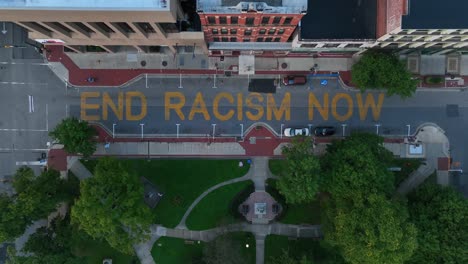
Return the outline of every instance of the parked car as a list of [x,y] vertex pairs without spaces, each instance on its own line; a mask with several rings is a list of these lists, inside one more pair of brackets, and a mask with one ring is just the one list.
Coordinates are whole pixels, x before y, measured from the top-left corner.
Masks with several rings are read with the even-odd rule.
[[314,135],[320,137],[326,136],[330,136],[335,134],[336,130],[334,127],[328,126],[319,126],[314,129]]
[[285,128],[284,131],[284,136],[289,137],[298,136],[296,135],[309,136],[310,134],[310,132],[308,128]]
[[307,79],[306,76],[287,76],[283,78],[283,83],[285,86],[292,85],[302,85],[307,83]]

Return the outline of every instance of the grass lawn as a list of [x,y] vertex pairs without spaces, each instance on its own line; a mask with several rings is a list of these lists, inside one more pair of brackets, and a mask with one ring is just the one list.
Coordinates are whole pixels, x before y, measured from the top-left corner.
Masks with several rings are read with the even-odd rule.
[[338,253],[333,249],[326,246],[320,242],[310,238],[302,238],[291,240],[287,236],[271,235],[267,235],[265,242],[265,264],[272,263],[272,259],[275,259],[283,255],[283,251],[289,252],[289,256],[297,257],[299,260],[302,256],[306,256],[309,261],[311,260],[315,263],[344,263]]
[[281,195],[276,188],[276,179],[267,179],[267,192],[278,202],[283,206],[283,212],[280,216],[278,220],[279,222],[287,224],[320,224],[320,203],[318,199],[310,203],[300,204],[286,204],[284,196]]
[[85,257],[85,263],[90,264],[96,264],[101,263],[104,259],[108,258],[112,259],[114,264],[135,264],[139,263],[138,257],[123,254],[117,251],[108,245],[107,242],[90,239],[86,239],[86,240],[78,238],[72,238],[72,242],[74,250],[74,255]]
[[269,168],[272,173],[277,176],[279,176],[286,168],[286,160],[282,159],[270,159],[269,162]]
[[196,260],[201,260],[204,244],[204,242],[197,243],[191,244],[186,244],[184,239],[165,237],[160,237],[155,243],[152,249],[151,253],[155,262],[159,264],[168,264],[191,263],[196,263]]
[[244,189],[248,187],[254,183],[251,180],[240,182],[227,185],[213,191],[203,198],[195,207],[190,214],[186,221],[187,227],[192,230],[201,230],[213,228],[219,226],[220,224],[224,225],[236,222],[236,220],[230,212],[230,201],[239,193]]
[[405,158],[398,158],[400,159],[395,159],[393,163],[392,164],[393,167],[400,167],[402,171],[396,171],[394,172],[395,178],[395,186],[397,186],[402,182],[414,171],[421,165],[422,161],[421,159]]
[[[168,160],[122,159],[121,161],[128,170],[138,176],[144,176],[154,183],[164,194],[163,198],[153,211],[154,212],[157,224],[161,224],[167,227],[175,227],[181,219],[183,215],[193,201],[204,191],[210,187],[224,181],[245,175],[249,169],[249,165],[244,160],[244,167],[238,167],[239,160],[204,160],[200,159],[182,160],[178,159]],[[92,171],[96,163],[95,160],[82,161],[86,167]]]
[[[186,244],[185,239],[162,237],[156,241],[151,252],[152,256],[156,263],[161,264],[171,264],[194,263],[200,263],[203,255],[203,250],[206,245],[207,244],[203,242],[191,244]],[[255,239],[253,234],[244,232],[234,232],[224,235],[232,239],[234,244],[241,245],[241,253],[244,260],[243,264],[255,264]],[[248,248],[245,247],[246,244],[250,244]]]

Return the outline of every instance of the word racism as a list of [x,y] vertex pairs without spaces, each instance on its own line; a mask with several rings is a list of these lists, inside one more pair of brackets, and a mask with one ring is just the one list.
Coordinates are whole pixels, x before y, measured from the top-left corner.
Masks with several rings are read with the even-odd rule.
[[[215,95],[209,107],[201,92],[197,92],[193,102],[187,102],[186,98],[182,92],[165,92],[164,97],[164,120],[170,120],[175,117],[181,120],[193,120],[198,114],[206,121],[216,119],[222,121],[230,120],[234,118],[239,121],[245,118],[252,121],[265,120],[291,120],[291,94],[287,91],[281,100],[275,99],[272,94],[264,95],[257,93],[250,93],[246,95],[241,93],[233,94],[225,92],[221,92]],[[81,92],[81,119],[91,121],[108,120],[110,109],[118,120],[137,121],[143,119],[147,114],[148,103],[146,97],[143,93],[135,91],[119,92],[117,98],[113,98],[106,92]],[[384,93],[378,94],[377,99],[371,94],[364,95],[356,92],[354,99],[349,93],[338,93],[331,97],[327,92],[320,99],[311,91],[308,95],[308,119],[313,120],[317,113],[326,121],[331,117],[338,121],[346,121],[353,116],[356,104],[360,120],[365,120],[370,109],[375,122],[379,119],[384,99]]]

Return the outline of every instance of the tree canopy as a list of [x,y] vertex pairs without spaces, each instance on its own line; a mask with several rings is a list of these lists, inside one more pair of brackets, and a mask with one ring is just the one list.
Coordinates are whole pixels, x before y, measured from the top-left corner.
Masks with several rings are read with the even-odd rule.
[[81,153],[85,157],[89,157],[94,153],[96,149],[96,145],[93,138],[96,133],[95,129],[89,125],[86,121],[81,121],[73,117],[71,118],[63,119],[55,128],[54,130],[49,132],[49,136],[56,140],[60,143],[64,145],[65,150],[70,153]]
[[287,167],[285,174],[279,175],[279,179],[277,185],[279,191],[286,199],[287,203],[304,203],[314,201],[319,188],[320,162],[317,157],[315,157],[311,151],[312,147],[312,143],[310,139],[301,137],[302,138],[294,138],[292,145],[283,149],[283,153],[286,157]]
[[339,248],[345,260],[352,264],[393,263],[391,264],[403,263],[410,258],[417,247],[416,235],[417,233],[415,226],[408,221],[408,213],[404,204],[387,199],[384,195],[371,193],[366,197],[364,201],[354,205],[352,201],[345,200],[330,201],[325,212],[326,219],[324,227],[325,239],[330,244]]
[[369,89],[380,89],[384,88],[388,90],[388,95],[398,95],[404,98],[411,97],[417,89],[417,80],[413,80],[411,73],[407,70],[405,66],[398,58],[398,57],[390,53],[381,51],[370,50],[364,53],[360,60],[352,66],[352,82],[362,91]]
[[27,167],[20,167],[17,171],[13,179],[13,186],[16,192],[15,196],[9,197],[4,195],[0,195],[0,210],[3,212],[0,215],[0,241],[5,241],[10,240],[22,234],[27,226],[35,220],[46,217],[50,213],[56,209],[58,203],[66,200],[70,198],[67,192],[67,182],[61,179],[60,175],[57,171],[49,170],[36,177],[31,169]]
[[394,189],[394,176],[387,168],[393,158],[391,153],[383,146],[383,139],[375,134],[359,133],[355,133],[346,139],[334,142],[327,148],[327,152],[322,158],[322,167],[323,179],[322,190],[329,192],[333,197],[344,199],[362,200],[369,192],[392,194]]
[[92,237],[96,239],[104,239],[114,248],[124,253],[133,254],[132,245],[147,238],[147,232],[153,219],[153,216],[149,208],[143,202],[144,194],[142,185],[136,176],[129,174],[119,161],[111,158],[103,158],[98,161],[94,172],[94,176],[88,179],[81,181],[81,195],[72,209],[72,221]]
[[409,195],[409,208],[412,221],[420,231],[417,236],[419,247],[408,263],[468,263],[468,201],[459,193],[454,190],[450,187],[445,187],[435,184],[425,184]]

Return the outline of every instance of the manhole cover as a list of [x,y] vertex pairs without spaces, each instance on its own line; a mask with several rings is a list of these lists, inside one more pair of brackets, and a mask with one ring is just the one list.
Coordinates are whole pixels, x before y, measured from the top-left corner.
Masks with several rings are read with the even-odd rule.
[[459,108],[457,104],[448,104],[446,107],[446,113],[447,117],[458,117],[459,115]]
[[162,66],[166,67],[167,65],[167,61],[162,61]]
[[147,64],[145,60],[144,60],[140,62],[141,66],[143,66],[143,67],[147,65],[145,64]]
[[288,66],[288,64],[286,63],[282,63],[281,66],[282,69],[286,69]]

